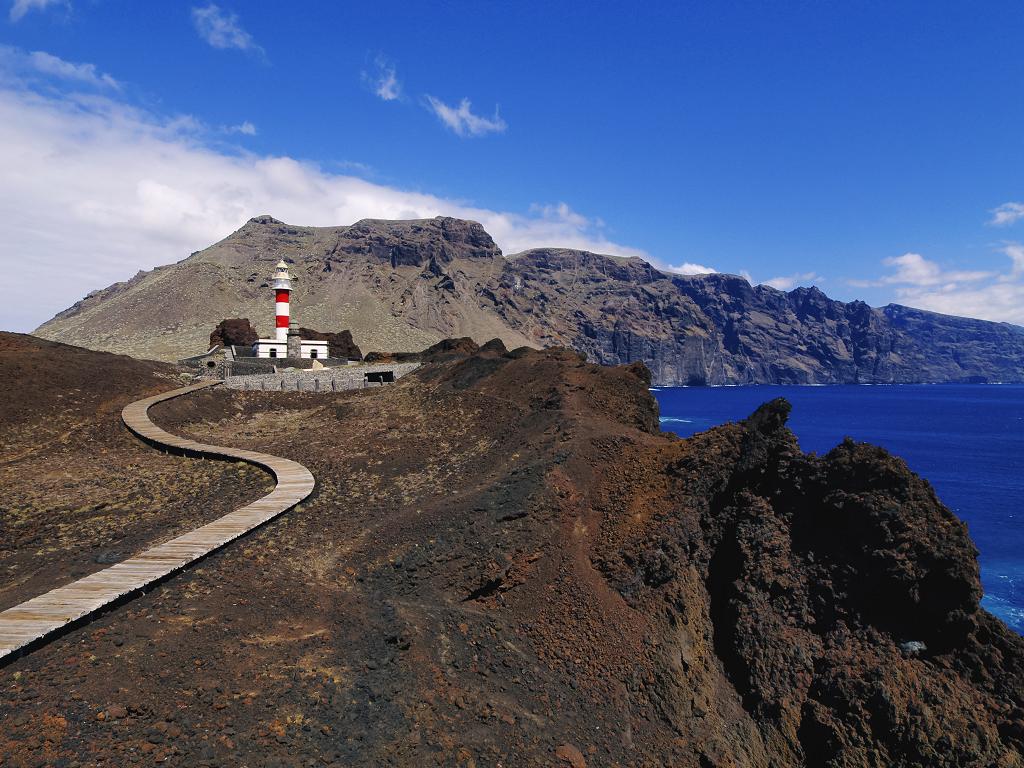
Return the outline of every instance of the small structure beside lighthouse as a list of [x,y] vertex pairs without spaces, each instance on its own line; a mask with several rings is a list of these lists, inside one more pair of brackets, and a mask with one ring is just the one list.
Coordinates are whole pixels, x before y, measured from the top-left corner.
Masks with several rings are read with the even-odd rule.
[[275,336],[270,339],[258,339],[253,346],[253,354],[259,358],[291,358],[322,359],[328,357],[328,341],[302,340],[299,336],[298,325],[290,320],[290,298],[292,278],[289,272],[287,263],[282,260],[277,263],[271,286],[275,294]]

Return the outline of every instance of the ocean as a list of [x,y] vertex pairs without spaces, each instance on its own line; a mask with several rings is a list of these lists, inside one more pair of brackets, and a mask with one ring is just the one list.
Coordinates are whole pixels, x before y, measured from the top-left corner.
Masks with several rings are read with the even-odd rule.
[[825,453],[846,437],[880,445],[904,459],[911,469],[930,481],[945,504],[967,524],[979,552],[984,591],[983,606],[1024,635],[1024,385],[894,385],[890,386],[784,386],[651,388],[660,405],[662,429],[687,436],[725,422],[745,418],[763,402],[785,396],[793,405],[789,424],[804,451]]

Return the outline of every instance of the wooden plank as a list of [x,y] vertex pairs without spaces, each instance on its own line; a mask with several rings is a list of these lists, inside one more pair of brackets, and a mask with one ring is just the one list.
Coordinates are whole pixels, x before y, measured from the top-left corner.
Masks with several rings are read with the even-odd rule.
[[107,568],[0,612],[0,662],[73,622],[82,620],[113,602],[168,576],[294,507],[313,492],[315,480],[308,469],[294,461],[254,451],[204,444],[171,434],[157,427],[148,417],[148,409],[154,404],[222,383],[211,380],[133,402],[122,410],[122,419],[129,430],[151,443],[223,460],[241,460],[265,468],[274,475],[277,484],[271,493],[214,521]]

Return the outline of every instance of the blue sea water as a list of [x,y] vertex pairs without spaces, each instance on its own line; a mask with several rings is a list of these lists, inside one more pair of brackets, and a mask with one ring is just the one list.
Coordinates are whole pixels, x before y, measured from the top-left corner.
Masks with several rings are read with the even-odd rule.
[[772,386],[651,389],[660,404],[662,429],[687,436],[725,422],[745,418],[764,402],[777,397],[786,397],[793,405],[789,424],[804,451],[827,452],[846,436],[885,447],[932,483],[943,502],[966,523],[980,554],[985,607],[1024,635],[1024,385],[896,385],[892,386],[838,386],[818,387]]

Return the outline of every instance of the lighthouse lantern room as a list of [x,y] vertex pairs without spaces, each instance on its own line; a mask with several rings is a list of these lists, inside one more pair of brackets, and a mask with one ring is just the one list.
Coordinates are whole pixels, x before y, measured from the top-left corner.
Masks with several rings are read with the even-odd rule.
[[[328,341],[300,340],[297,323],[290,323],[290,298],[292,278],[287,265],[283,260],[277,263],[275,272],[271,285],[275,293],[275,331],[274,338],[257,340],[253,347],[254,356],[261,358],[293,358],[297,356],[306,359],[326,358],[328,354]],[[290,355],[289,349],[293,350]]]

